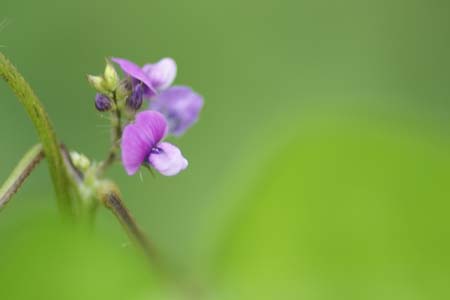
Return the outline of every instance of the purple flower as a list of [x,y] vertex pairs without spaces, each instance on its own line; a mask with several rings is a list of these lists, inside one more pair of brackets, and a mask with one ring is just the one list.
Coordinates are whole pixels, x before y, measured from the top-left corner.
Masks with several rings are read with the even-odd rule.
[[151,97],[156,95],[156,90],[152,82],[145,72],[144,72],[142,68],[132,62],[125,59],[119,58],[112,58],[111,60],[119,65],[122,70],[125,74],[131,78],[133,87],[133,92],[135,87],[141,84],[143,88],[143,92],[146,97]]
[[136,114],[135,122],[128,125],[124,128],[121,142],[122,156],[122,161],[126,171],[130,176],[137,172],[141,165],[147,163],[154,167],[157,171],[166,176],[172,176],[187,168],[188,164],[187,160],[183,157],[180,150],[175,146],[166,142],[162,142],[167,131],[167,124],[163,115],[155,111],[147,111]]
[[[141,68],[128,60],[117,58],[111,60],[116,62],[122,69],[125,73],[133,79],[133,88],[132,93],[127,102],[128,106],[133,109],[138,110],[134,107],[140,107],[141,95],[150,99],[150,109],[161,112],[166,118],[169,124],[169,133],[177,136],[181,135],[197,121],[200,112],[203,106],[203,98],[197,93],[190,88],[185,86],[176,86],[170,87],[175,79],[177,71],[177,66],[175,62],[172,58],[164,58],[153,64],[146,64]],[[146,89],[135,89],[141,85]],[[136,103],[140,104],[134,105]]]
[[203,106],[203,98],[198,94],[194,92],[191,88],[184,86],[178,86],[170,87],[176,77],[177,69],[175,61],[170,58],[164,58],[154,64],[148,64],[143,67],[143,70],[159,93],[150,98],[150,109],[161,112],[166,118],[169,124],[169,132],[177,137],[181,135],[198,120],[198,116]]
[[169,125],[169,132],[176,136],[180,136],[198,120],[199,114],[203,106],[203,98],[187,86],[174,86],[158,94],[150,103],[150,109],[161,112],[166,117]]

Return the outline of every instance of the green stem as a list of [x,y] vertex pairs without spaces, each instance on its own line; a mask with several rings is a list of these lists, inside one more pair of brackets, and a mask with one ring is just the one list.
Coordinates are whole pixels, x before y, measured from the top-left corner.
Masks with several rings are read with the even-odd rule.
[[27,178],[44,157],[44,153],[40,144],[38,144],[29,150],[20,161],[16,167],[0,189],[0,210],[2,210],[12,197],[18,190]]
[[98,176],[102,176],[106,169],[112,165],[116,159],[119,148],[119,142],[121,138],[122,134],[122,120],[121,111],[118,107],[118,103],[115,91],[112,98],[114,102],[114,109],[111,114],[111,130],[112,128],[111,137],[111,147],[108,153],[107,157],[100,165],[98,171]]
[[49,168],[57,198],[60,211],[65,215],[73,215],[71,203],[71,182],[68,174],[65,168],[63,159],[60,152],[59,143],[57,139],[51,123],[47,114],[43,106],[28,83],[18,71],[0,51],[0,75],[8,84],[18,98],[19,102],[23,105],[37,132],[47,158]]
[[97,188],[97,196],[105,206],[107,208],[113,213],[127,233],[130,239],[136,243],[139,248],[141,248],[148,259],[151,265],[159,274],[163,280],[165,280],[186,293],[186,299],[204,299],[204,288],[196,282],[188,281],[185,278],[181,277],[171,269],[167,261],[162,259],[163,258],[140,228],[121,198],[120,194],[117,188],[113,183],[104,180]]
[[132,215],[123,202],[116,186],[112,183],[108,181],[105,181],[97,187],[97,196],[104,205],[107,208],[115,215],[127,233],[130,239],[136,243],[144,252],[149,259],[151,263],[161,271],[162,270],[161,259],[154,247],[140,228]]

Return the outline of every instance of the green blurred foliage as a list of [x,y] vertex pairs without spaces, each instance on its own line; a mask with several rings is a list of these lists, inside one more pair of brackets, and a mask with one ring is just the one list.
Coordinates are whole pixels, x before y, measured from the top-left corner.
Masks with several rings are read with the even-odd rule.
[[[8,26],[0,26],[0,50],[8,55],[28,79],[48,110],[59,136],[68,146],[97,159],[104,157],[109,142],[108,121],[93,109],[94,92],[85,81],[85,74],[102,72],[105,56],[123,56],[142,64],[166,56],[174,57],[180,67],[176,84],[188,84],[205,96],[206,105],[200,122],[181,139],[173,139],[190,161],[190,169],[175,178],[153,177],[144,171],[141,176],[127,177],[119,165],[109,174],[120,185],[126,202],[146,232],[185,277],[196,276],[213,296],[236,299],[241,297],[327,299],[345,298],[372,299],[401,298],[416,299],[445,298],[449,272],[446,212],[448,159],[449,105],[450,86],[448,82],[450,35],[449,2],[436,0],[355,1],[305,0],[188,1],[174,0],[129,1],[101,0],[59,1],[3,0],[0,4],[0,20],[7,19]],[[0,299],[19,299],[31,291],[52,297],[51,282],[62,280],[61,291],[67,299],[85,299],[75,283],[64,280],[67,276],[91,292],[93,283],[104,296],[132,298],[148,285],[137,278],[146,278],[133,252],[116,250],[128,239],[108,211],[99,212],[93,239],[76,236],[73,251],[55,251],[68,248],[71,236],[33,215],[57,215],[46,168],[40,167],[0,217],[1,278],[8,283]],[[0,82],[0,127],[1,135],[0,178],[5,178],[24,152],[38,140],[21,107],[4,83]],[[36,274],[49,263],[52,273],[33,284],[34,275],[20,282],[7,274]],[[67,268],[60,268],[61,260],[67,262]],[[155,283],[147,288],[155,293]],[[29,255],[24,249],[37,249]],[[123,277],[115,270],[124,269]]]
[[219,241],[212,272],[216,274],[218,285],[223,289],[219,299],[427,299],[450,297],[450,261],[447,255],[450,249],[448,216],[450,189],[448,171],[450,167],[450,143],[429,131],[422,130],[405,118],[394,120],[382,120],[371,117],[366,119],[343,112],[327,113],[311,113],[301,124],[296,134],[281,145],[272,158],[259,168],[259,174],[253,182],[245,181],[247,191],[238,197],[238,211],[230,220],[224,219],[227,224]]
[[0,291],[0,299],[107,299],[143,299],[156,291],[155,286],[159,279],[149,273],[149,266],[143,263],[139,254],[129,245],[125,246],[116,244],[103,237],[91,234],[84,228],[74,228],[63,223],[54,215],[32,216],[21,222],[6,229],[2,227],[0,241],[2,248],[0,262],[0,280],[2,284]]

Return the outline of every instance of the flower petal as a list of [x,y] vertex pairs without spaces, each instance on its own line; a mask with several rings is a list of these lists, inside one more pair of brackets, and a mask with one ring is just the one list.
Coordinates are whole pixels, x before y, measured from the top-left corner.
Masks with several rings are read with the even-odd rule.
[[177,71],[177,66],[175,62],[172,58],[164,58],[154,64],[148,64],[144,65],[142,69],[151,81],[152,85],[159,91],[167,89],[171,85],[175,79]]
[[124,130],[121,141],[122,158],[122,162],[126,171],[128,175],[133,175],[139,169],[141,165],[145,160],[147,156],[153,145],[151,140],[144,137],[138,127],[134,125],[127,125]]
[[198,120],[199,114],[204,104],[203,97],[195,92],[190,88],[186,86],[174,86],[160,93],[150,104],[150,108],[164,114],[168,120],[170,133],[176,136],[180,136]]
[[151,165],[159,172],[163,175],[168,176],[172,176],[177,174],[181,171],[187,168],[188,162],[182,155],[180,150],[175,146],[166,142],[164,142],[157,145],[156,151],[154,151],[149,155],[148,160]]
[[146,161],[153,147],[155,147],[161,140],[167,130],[167,124],[164,118],[164,116],[157,112],[151,111],[145,111],[137,115],[135,123],[127,125],[124,129],[121,140],[122,160],[125,170],[129,175],[133,175],[138,170],[142,163]]
[[149,110],[138,113],[136,116],[135,122],[142,130],[151,132],[155,144],[158,144],[165,136],[167,132],[168,128],[166,120],[164,116],[160,113],[156,111]]
[[144,84],[148,90],[147,93],[155,95],[156,93],[155,87],[153,85],[150,79],[144,72],[141,67],[140,67],[134,63],[128,60],[120,58],[112,58],[111,60],[119,65],[123,72],[129,76],[135,79],[136,79]]

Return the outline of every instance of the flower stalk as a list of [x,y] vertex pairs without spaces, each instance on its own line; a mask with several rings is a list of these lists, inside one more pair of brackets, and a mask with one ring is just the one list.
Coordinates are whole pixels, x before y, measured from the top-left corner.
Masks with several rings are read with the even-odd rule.
[[118,189],[114,184],[108,181],[105,181],[97,187],[97,197],[103,204],[107,208],[112,212],[119,221],[131,240],[135,242],[144,252],[152,264],[158,268],[160,268],[161,262],[160,258],[155,248],[140,228],[132,215],[123,202]]
[[119,150],[119,144],[122,134],[122,120],[121,111],[118,106],[118,101],[115,91],[112,98],[114,105],[113,111],[111,113],[111,146],[108,153],[106,158],[99,166],[98,173],[100,176],[105,172],[107,168],[111,166],[117,158],[117,154]]

